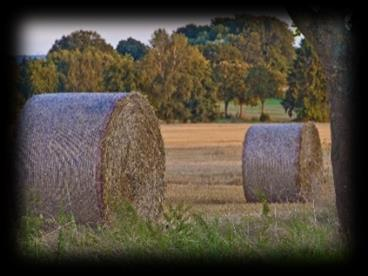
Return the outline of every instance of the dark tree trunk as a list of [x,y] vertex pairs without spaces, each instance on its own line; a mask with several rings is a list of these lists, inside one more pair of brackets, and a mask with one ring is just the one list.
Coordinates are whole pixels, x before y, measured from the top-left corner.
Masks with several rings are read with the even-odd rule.
[[332,144],[331,155],[333,170],[333,175],[336,197],[336,204],[341,232],[349,242],[353,242],[354,224],[355,226],[353,204],[353,191],[351,158],[353,142],[351,137],[353,133],[352,107],[353,101],[353,47],[352,36],[349,21],[349,13],[329,14],[327,12],[315,10],[303,13],[290,9],[288,11],[295,24],[315,49],[326,74],[331,110],[331,128]]
[[238,104],[240,105],[239,114],[239,118],[242,118],[243,108],[243,104],[242,103]]
[[229,117],[228,116],[228,106],[229,102],[228,101],[224,101],[225,107],[225,118]]
[[264,100],[262,100],[261,103],[261,115],[265,114],[264,113]]

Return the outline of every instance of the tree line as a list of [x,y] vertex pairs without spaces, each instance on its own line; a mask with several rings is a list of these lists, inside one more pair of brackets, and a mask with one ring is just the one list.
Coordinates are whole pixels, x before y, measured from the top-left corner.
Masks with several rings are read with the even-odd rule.
[[275,18],[266,16],[237,15],[233,17],[219,17],[212,19],[209,25],[200,26],[191,24],[179,28],[171,34],[160,28],[154,32],[148,46],[132,38],[120,41],[115,49],[110,45],[96,32],[79,30],[56,40],[44,59],[24,59],[15,66],[17,101],[21,106],[26,99],[35,94],[55,92],[93,92],[140,91],[145,94],[154,107],[160,119],[170,122],[175,120],[187,122],[212,121],[220,116],[218,105],[221,100],[225,107],[224,117],[228,117],[228,107],[230,102],[235,102],[239,107],[239,117],[243,116],[243,107],[261,104],[261,119],[267,118],[264,113],[264,103],[267,98],[279,98],[286,112],[291,116],[296,114],[298,120],[307,120],[324,121],[328,119],[328,109],[325,77],[313,48],[304,40],[297,49],[293,47],[294,37],[297,33],[290,30],[287,24]]

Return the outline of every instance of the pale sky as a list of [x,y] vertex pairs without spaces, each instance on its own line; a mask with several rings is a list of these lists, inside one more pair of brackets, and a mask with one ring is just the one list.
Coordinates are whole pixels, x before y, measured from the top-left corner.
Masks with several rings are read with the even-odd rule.
[[[152,33],[159,28],[164,28],[170,33],[180,27],[192,23],[199,25],[204,25],[210,23],[211,18],[218,16],[233,16],[233,14],[218,14],[214,13],[205,15],[171,16],[156,16],[152,15],[148,16],[140,16],[100,17],[75,16],[63,17],[28,16],[18,23],[16,37],[17,50],[15,48],[15,54],[20,55],[42,55],[46,54],[56,40],[77,30],[92,30],[97,32],[110,44],[115,48],[120,40],[132,37],[148,45],[151,38]],[[254,14],[272,15],[276,16],[290,25],[292,21],[286,12],[280,11],[271,13],[262,11],[263,12],[254,12]]]

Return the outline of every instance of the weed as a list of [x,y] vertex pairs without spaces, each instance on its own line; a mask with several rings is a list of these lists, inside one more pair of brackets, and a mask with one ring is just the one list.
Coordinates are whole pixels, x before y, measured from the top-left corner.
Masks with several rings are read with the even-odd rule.
[[44,238],[46,234],[42,232],[40,220],[33,217],[26,217],[21,239],[23,246],[31,257],[39,257],[41,253],[49,258],[60,260],[67,259],[73,256],[83,256],[102,261],[110,257],[149,258],[156,257],[169,260],[174,259],[208,260],[228,258],[255,259],[263,259],[267,260],[284,258],[291,260],[295,258],[318,259],[322,258],[342,259],[344,248],[336,232],[336,214],[326,209],[316,214],[316,222],[312,210],[301,213],[293,213],[288,217],[271,216],[269,204],[264,202],[261,215],[256,217],[246,216],[236,222],[228,218],[216,217],[209,219],[198,213],[192,212],[190,207],[181,204],[167,206],[160,221],[154,222],[139,217],[133,207],[126,203],[120,205],[109,222],[94,227],[76,224],[71,216],[61,216],[57,218],[59,230],[54,242],[56,246],[51,245],[52,241]]

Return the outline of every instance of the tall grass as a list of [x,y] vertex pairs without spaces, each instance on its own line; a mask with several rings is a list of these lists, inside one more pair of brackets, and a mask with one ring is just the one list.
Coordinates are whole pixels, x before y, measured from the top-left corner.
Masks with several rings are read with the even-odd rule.
[[223,218],[206,219],[201,215],[192,212],[188,206],[180,205],[166,207],[162,219],[158,222],[149,222],[139,217],[132,206],[126,203],[121,203],[116,209],[109,222],[103,225],[94,226],[78,225],[72,216],[61,214],[56,220],[47,220],[39,216],[31,215],[24,216],[18,236],[19,251],[24,257],[32,259],[54,261],[74,260],[79,257],[83,259],[102,261],[115,258],[122,258],[138,260],[147,259],[174,260],[232,260],[299,261],[318,262],[322,260],[343,260],[345,255],[344,246],[337,233],[337,221],[335,213],[330,209],[324,209],[317,212],[308,212],[295,214],[286,218],[279,217],[264,203],[259,217],[242,217],[240,221],[235,222],[229,219]]

